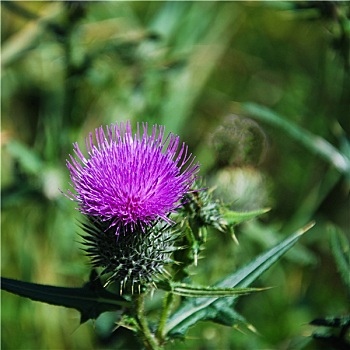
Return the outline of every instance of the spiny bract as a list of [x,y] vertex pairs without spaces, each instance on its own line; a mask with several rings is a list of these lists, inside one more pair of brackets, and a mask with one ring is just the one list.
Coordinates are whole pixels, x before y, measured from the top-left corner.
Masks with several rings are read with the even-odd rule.
[[147,285],[155,285],[156,281],[162,280],[167,277],[167,273],[166,266],[174,262],[172,259],[172,253],[180,248],[176,246],[176,241],[179,237],[179,233],[174,226],[159,223],[135,234],[129,234],[121,231],[117,238],[113,229],[108,227],[105,223],[97,221],[90,217],[89,222],[82,225],[86,234],[82,236],[84,240],[85,250],[86,254],[91,257],[91,262],[94,267],[102,267],[101,275],[105,274],[109,274],[106,284],[116,282],[120,284],[120,293],[126,290],[132,293],[136,290],[140,293],[141,287]]

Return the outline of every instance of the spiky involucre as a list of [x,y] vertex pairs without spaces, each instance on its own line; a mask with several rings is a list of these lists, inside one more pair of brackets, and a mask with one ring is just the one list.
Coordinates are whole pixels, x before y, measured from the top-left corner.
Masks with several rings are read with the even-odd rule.
[[169,276],[165,266],[173,263],[172,255],[174,251],[178,250],[176,242],[180,234],[175,227],[164,223],[158,223],[151,227],[148,227],[143,231],[133,234],[121,232],[116,239],[114,228],[106,227],[106,223],[97,221],[90,217],[89,222],[81,225],[86,234],[81,236],[84,238],[85,252],[91,259],[92,266],[102,268],[101,275],[108,274],[106,284],[113,283],[119,283],[121,295],[126,290],[132,293],[137,290],[139,293],[142,287],[148,285],[155,285],[155,282],[163,280]]
[[180,141],[178,136],[171,134],[164,138],[165,127],[154,125],[149,136],[147,123],[142,124],[142,136],[139,123],[136,132],[133,136],[130,122],[107,126],[105,130],[101,127],[95,130],[95,142],[91,133],[86,141],[87,159],[82,153],[77,143],[73,144],[75,156],[70,155],[70,159],[67,163],[74,192],[67,191],[68,197],[77,202],[82,213],[94,217],[115,227],[115,233],[144,230],[160,219],[170,223],[169,214],[175,211],[180,205],[180,201],[190,189],[195,180],[200,165],[194,162],[194,157],[188,153],[188,147],[184,142],[180,147]]

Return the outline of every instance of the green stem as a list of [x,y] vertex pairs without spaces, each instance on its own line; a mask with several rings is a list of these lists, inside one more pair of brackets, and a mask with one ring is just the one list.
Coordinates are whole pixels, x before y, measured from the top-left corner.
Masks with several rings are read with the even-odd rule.
[[139,294],[134,296],[133,300],[135,304],[135,314],[138,327],[138,333],[144,345],[147,350],[160,350],[161,348],[158,343],[154,335],[151,331],[149,327],[145,316],[144,309],[144,294]]
[[156,337],[161,344],[164,343],[165,339],[165,328],[166,322],[170,313],[172,304],[173,304],[174,299],[174,295],[172,292],[168,292],[165,296],[164,301],[163,308],[158,328],[156,333]]

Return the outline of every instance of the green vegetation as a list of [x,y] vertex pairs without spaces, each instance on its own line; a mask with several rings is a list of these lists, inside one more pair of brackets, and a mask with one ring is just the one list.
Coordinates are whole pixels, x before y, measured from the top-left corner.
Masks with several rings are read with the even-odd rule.
[[[342,342],[326,343],[340,334],[344,338],[349,327],[349,259],[350,109],[350,41],[349,2],[40,2],[2,1],[2,159],[1,170],[2,200],[2,276],[33,283],[78,288],[89,280],[90,266],[82,251],[79,223],[81,217],[74,209],[75,205],[60,193],[69,188],[69,178],[65,163],[74,142],[84,143],[84,135],[101,125],[127,120],[161,124],[168,130],[181,135],[201,164],[201,176],[209,186],[216,187],[213,193],[234,212],[255,211],[264,214],[236,226],[231,236],[217,230],[208,230],[205,250],[199,253],[198,266],[190,268],[196,285],[212,285],[313,220],[317,224],[283,258],[253,284],[254,288],[273,288],[240,298],[236,309],[251,325],[249,330],[202,322],[189,329],[185,341],[177,340],[166,349],[319,349],[326,346],[341,350]],[[89,321],[79,326],[80,316],[76,310],[34,302],[2,291],[2,349],[137,349],[132,333],[121,327],[112,333],[117,315],[105,312],[96,322]],[[161,306],[163,293],[157,292],[146,304],[150,315]],[[317,340],[310,337],[317,330]]]

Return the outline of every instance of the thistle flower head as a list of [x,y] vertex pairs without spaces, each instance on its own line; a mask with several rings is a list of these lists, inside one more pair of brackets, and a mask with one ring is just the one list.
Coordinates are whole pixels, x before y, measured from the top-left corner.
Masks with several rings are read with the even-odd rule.
[[68,197],[77,202],[81,212],[102,222],[107,222],[110,227],[115,227],[115,234],[119,234],[120,230],[127,232],[139,230],[143,231],[159,219],[170,223],[169,214],[175,211],[181,204],[181,200],[190,190],[200,166],[194,160],[193,154],[188,154],[188,146],[184,143],[180,144],[179,136],[171,134],[164,138],[165,127],[154,125],[149,135],[147,123],[137,124],[136,134],[132,133],[130,122],[98,128],[95,131],[95,138],[91,132],[86,140],[86,146],[88,157],[84,156],[77,143],[73,144],[75,156],[70,155],[70,159],[67,163],[74,192],[68,191]]

